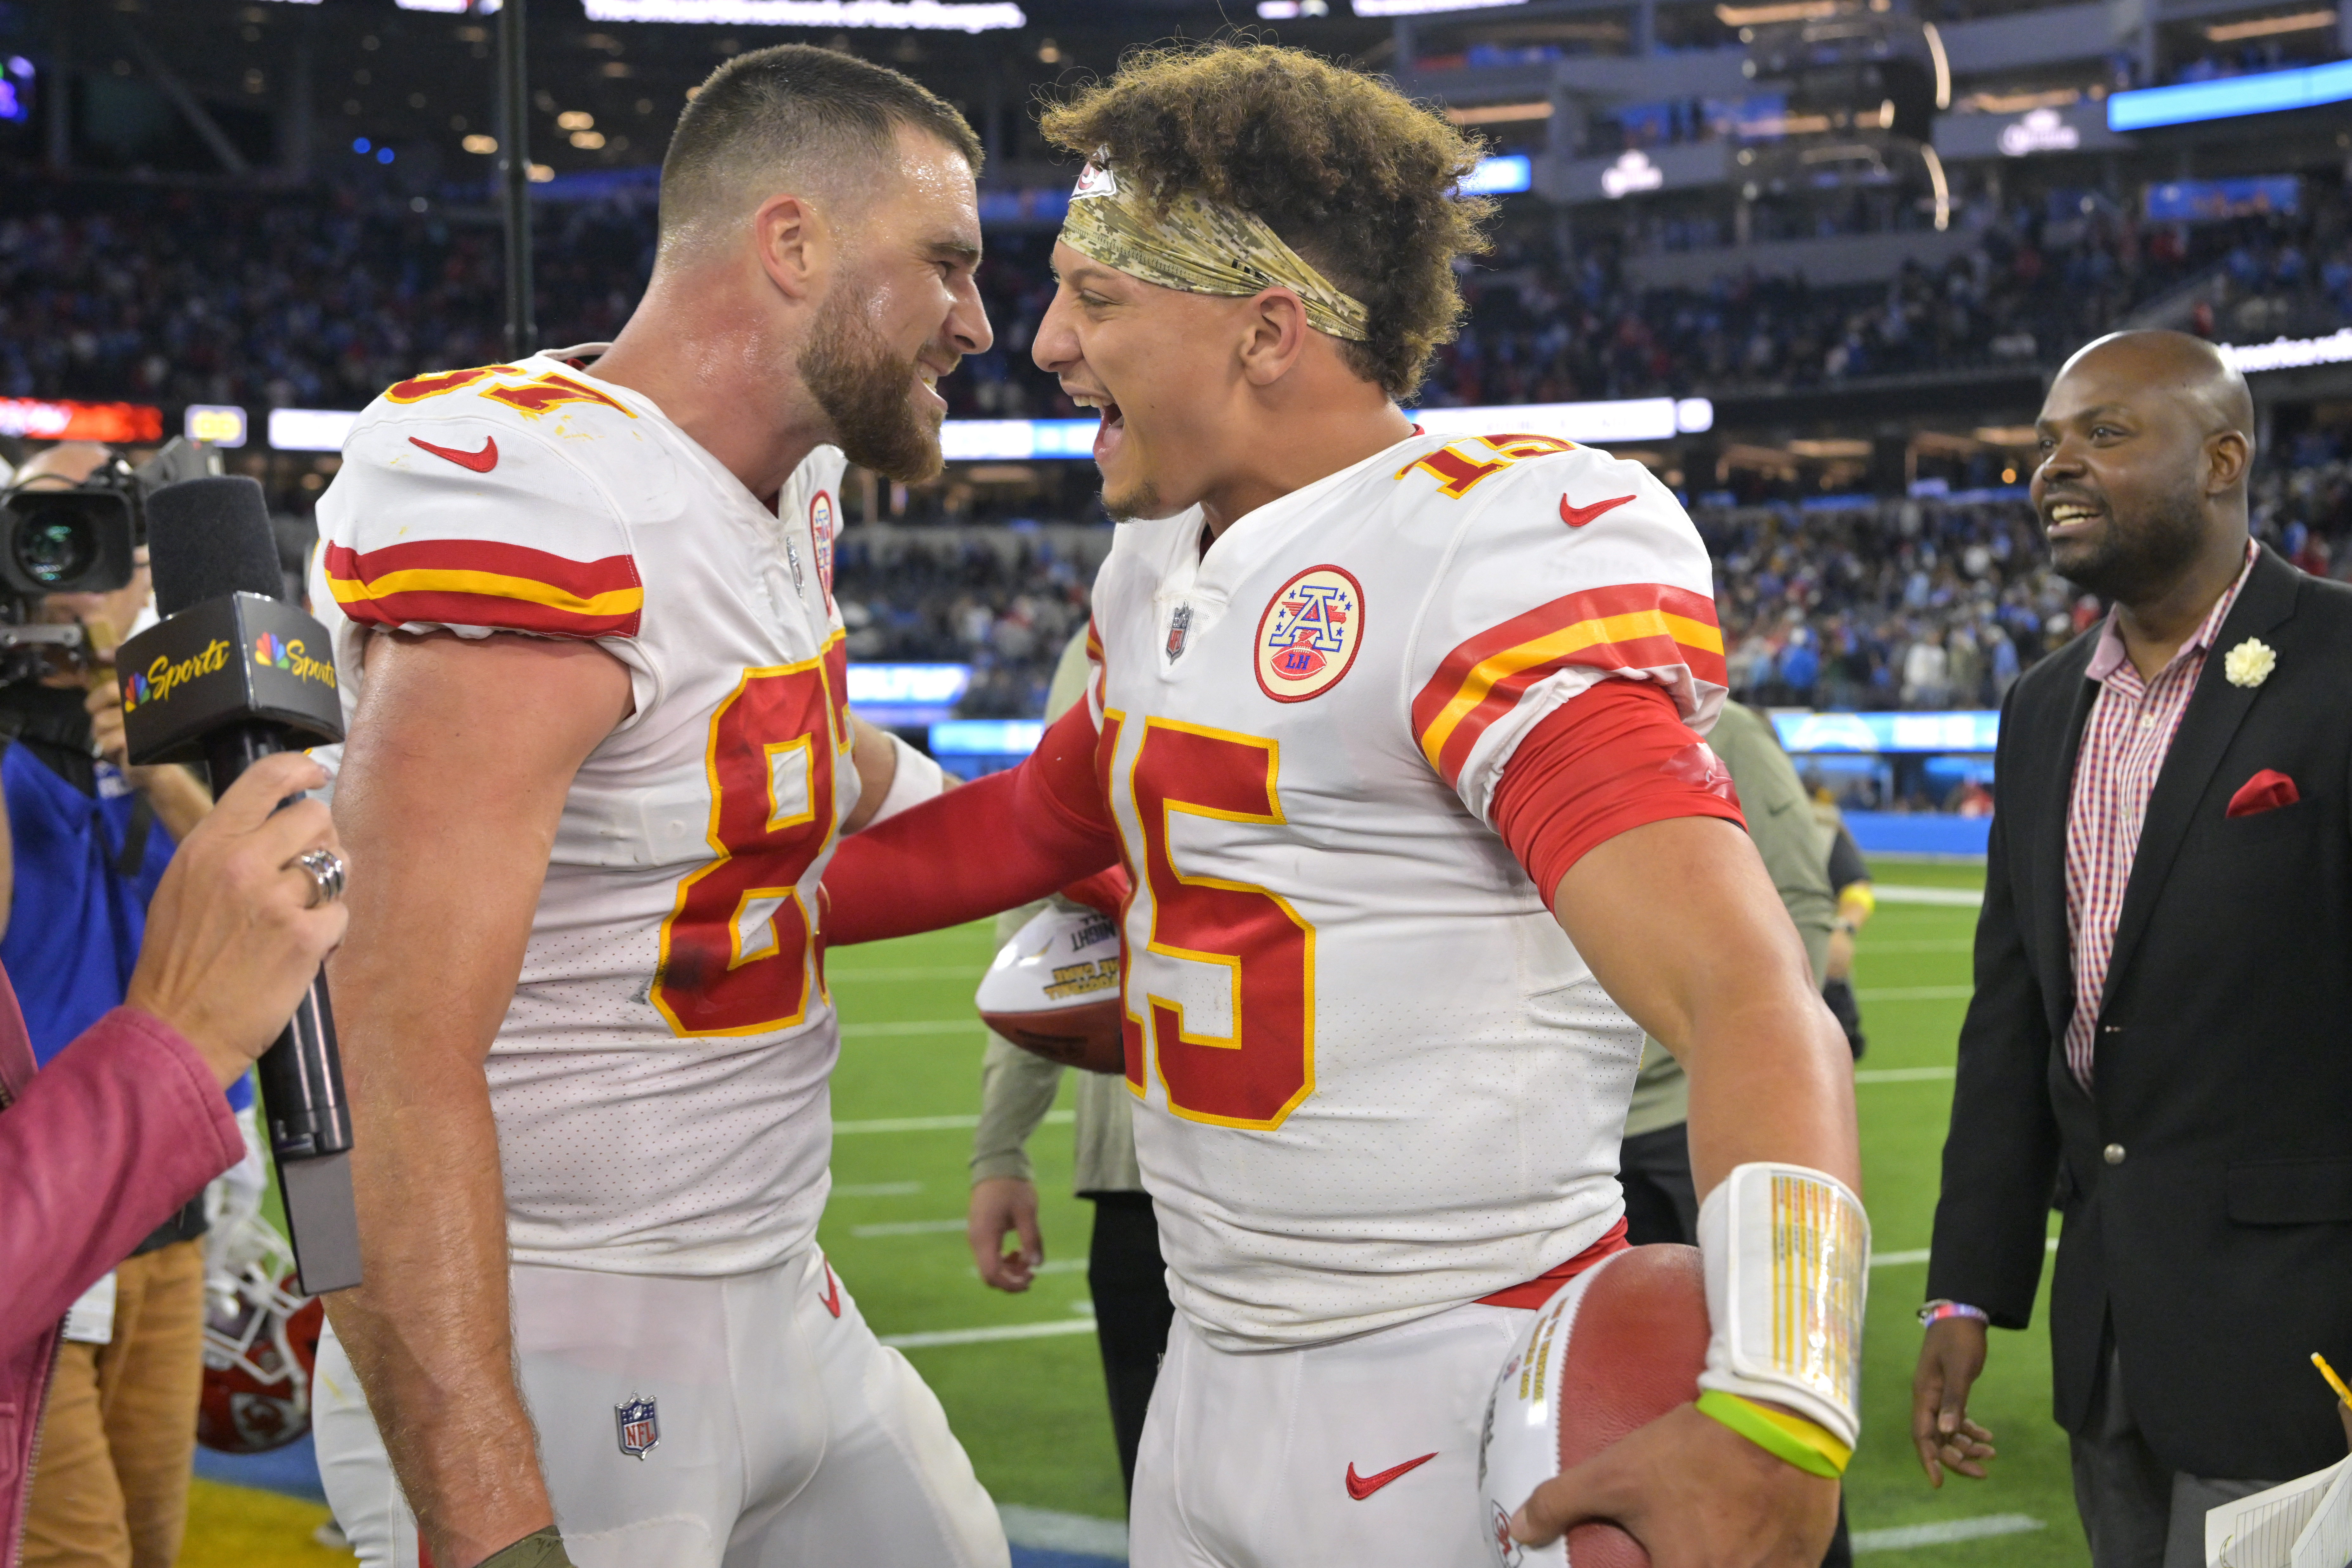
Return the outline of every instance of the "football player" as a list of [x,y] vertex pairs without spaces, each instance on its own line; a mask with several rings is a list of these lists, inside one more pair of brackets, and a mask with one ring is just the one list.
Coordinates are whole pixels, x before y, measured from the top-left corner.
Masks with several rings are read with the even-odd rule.
[[844,457],[901,480],[938,471],[940,376],[992,341],[976,289],[978,142],[956,110],[900,75],[825,49],[790,46],[740,55],[710,77],[682,115],[663,169],[658,258],[644,300],[614,343],[416,378],[390,388],[358,421],[320,512],[325,539],[313,597],[331,607],[350,731],[337,788],[361,929],[332,967],[354,1126],[364,1286],[333,1297],[315,1405],[322,1470],[335,1511],[368,1563],[509,1566],[1008,1563],[997,1515],[930,1394],[898,1352],[881,1347],[813,1241],[826,1190],[836,1023],[814,960],[811,908],[837,837],[940,787],[938,769],[850,716],[830,572]]
[[[1847,1053],[1703,734],[1726,693],[1707,552],[1674,497],[1639,464],[1501,426],[1475,439],[1423,434],[1399,408],[1461,310],[1454,264],[1480,247],[1481,204],[1455,198],[1477,147],[1387,86],[1298,52],[1244,44],[1144,56],[1045,116],[1046,136],[1086,162],[1054,257],[1060,287],[1034,337],[1034,358],[1102,418],[1094,450],[1118,537],[1096,584],[1093,689],[1021,767],[926,803],[845,847],[827,879],[829,944],[983,914],[1122,858],[1134,884],[1124,907],[1126,1061],[1138,1149],[1180,1310],[1139,1457],[1131,1526],[1142,1568],[1271,1568],[1311,1562],[1474,1568],[1594,1515],[1622,1521],[1661,1566],[1818,1563],[1853,1437],[1865,1239]],[[1615,1159],[1644,1027],[1685,1062],[1713,1339],[1701,1395],[1487,1520],[1476,1500],[1481,1415],[1526,1311],[1624,1242]]]

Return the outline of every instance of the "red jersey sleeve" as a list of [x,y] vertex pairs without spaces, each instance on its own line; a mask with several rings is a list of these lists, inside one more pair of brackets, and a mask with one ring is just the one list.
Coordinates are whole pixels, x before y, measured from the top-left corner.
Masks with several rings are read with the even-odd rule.
[[1658,684],[1606,679],[1550,712],[1521,740],[1504,768],[1494,795],[1493,824],[1551,908],[1561,878],[1586,852],[1612,837],[1643,824],[1682,816],[1717,816],[1745,826],[1727,768],[1684,721],[1672,694]]
[[1017,907],[1110,867],[1118,860],[1118,839],[1096,773],[1097,727],[1088,704],[1080,702],[1048,727],[1037,750],[1019,766],[950,790],[851,836],[838,847],[824,879],[824,941],[830,948],[935,930]]

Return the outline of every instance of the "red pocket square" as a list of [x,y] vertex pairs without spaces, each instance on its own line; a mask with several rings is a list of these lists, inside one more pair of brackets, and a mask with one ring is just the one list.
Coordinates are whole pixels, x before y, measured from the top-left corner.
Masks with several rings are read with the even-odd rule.
[[2277,771],[2266,769],[2252,775],[2233,795],[2228,805],[2226,816],[2231,818],[2245,817],[2294,804],[2300,800],[2299,792],[2290,776]]

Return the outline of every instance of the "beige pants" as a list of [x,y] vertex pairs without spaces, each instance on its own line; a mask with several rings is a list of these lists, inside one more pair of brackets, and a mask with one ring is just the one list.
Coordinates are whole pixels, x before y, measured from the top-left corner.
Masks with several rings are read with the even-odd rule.
[[117,1269],[118,1293],[110,1343],[63,1343],[44,1411],[23,1547],[23,1568],[170,1568],[178,1556],[184,1528],[202,1373],[204,1249],[200,1239],[168,1246],[126,1261]]

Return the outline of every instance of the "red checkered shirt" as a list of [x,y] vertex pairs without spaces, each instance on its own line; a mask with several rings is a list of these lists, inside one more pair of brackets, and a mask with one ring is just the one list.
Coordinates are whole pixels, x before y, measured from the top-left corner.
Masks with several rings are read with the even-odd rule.
[[2249,575],[2257,551],[2250,541],[2246,564],[2196,631],[2152,680],[2145,680],[2127,656],[2112,610],[2084,674],[2101,686],[2084,727],[2074,776],[2066,840],[2066,896],[2074,970],[2074,1008],[2063,1042],[2069,1068],[2087,1091],[2092,1086],[2095,1029],[2115,936],[2149,798],[2202,670],[2208,652]]

